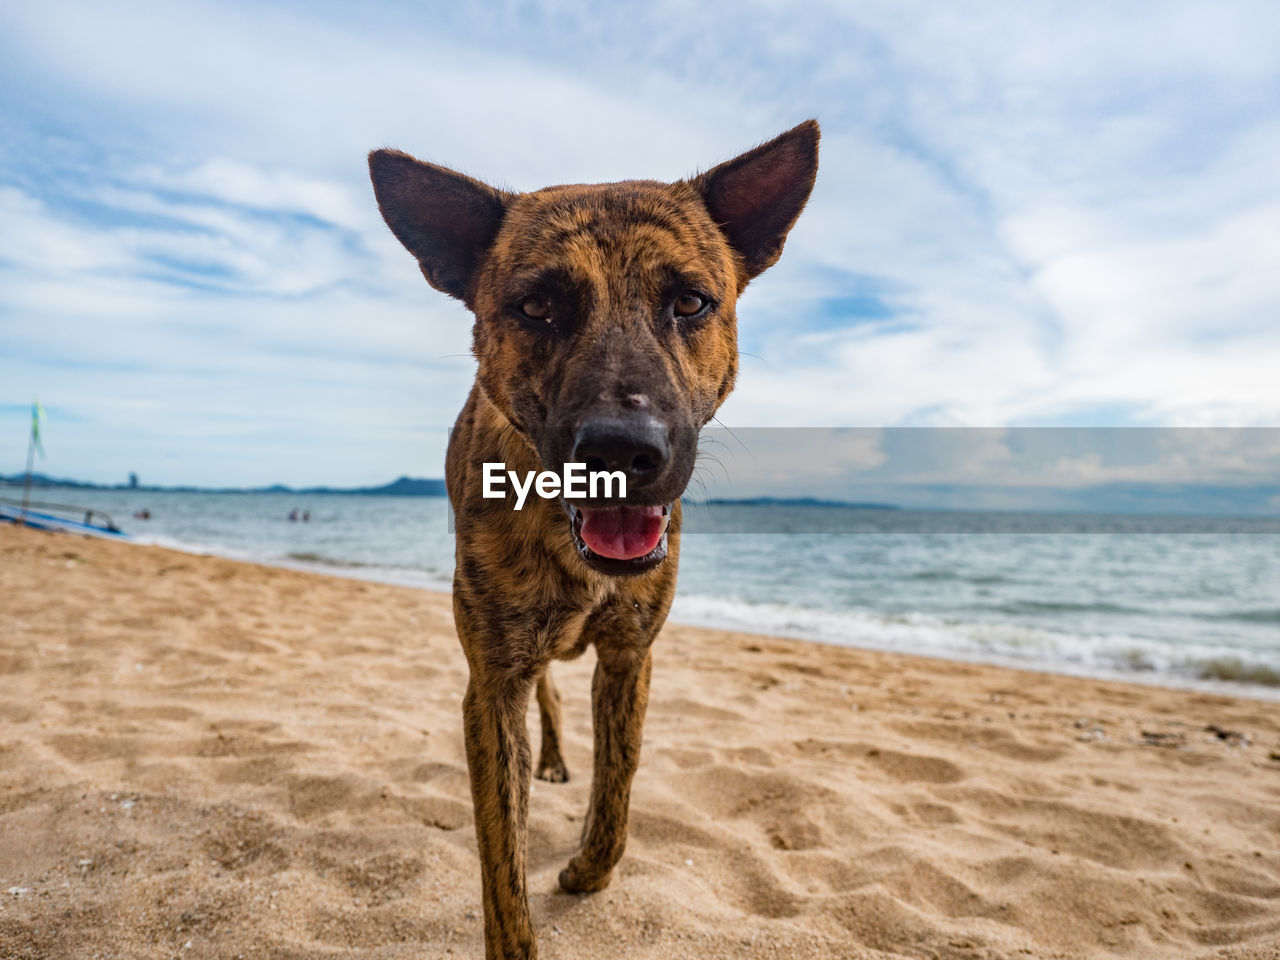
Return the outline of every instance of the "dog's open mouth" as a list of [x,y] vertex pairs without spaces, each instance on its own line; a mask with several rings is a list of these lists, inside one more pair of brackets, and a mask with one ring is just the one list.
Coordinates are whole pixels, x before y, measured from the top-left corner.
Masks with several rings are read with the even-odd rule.
[[600,572],[615,575],[637,574],[653,568],[665,560],[667,553],[667,530],[670,518],[670,505],[587,508],[566,504],[570,517],[575,544],[586,563]]

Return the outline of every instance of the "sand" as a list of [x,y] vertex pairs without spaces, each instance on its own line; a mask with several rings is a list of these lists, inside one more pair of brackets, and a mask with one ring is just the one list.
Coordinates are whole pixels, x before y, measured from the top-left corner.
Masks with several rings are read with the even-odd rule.
[[[1280,955],[1280,706],[1272,703],[670,626],[659,637],[642,765],[634,789],[629,848],[609,890],[584,898],[558,892],[555,877],[574,849],[589,786],[591,657],[554,667],[565,702],[569,784],[533,783],[529,863],[532,912],[544,957],[1275,958]],[[478,872],[458,709],[466,678],[447,595],[0,526],[0,958],[262,958],[483,956]]]

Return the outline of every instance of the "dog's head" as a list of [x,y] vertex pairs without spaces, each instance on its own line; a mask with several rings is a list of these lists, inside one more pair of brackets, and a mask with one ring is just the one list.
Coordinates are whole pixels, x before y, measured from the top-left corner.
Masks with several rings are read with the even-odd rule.
[[602,572],[624,574],[650,569],[664,558],[668,507],[682,494],[694,468],[698,434],[732,389],[737,367],[735,302],[749,281],[776,261],[816,179],[819,127],[811,120],[759,147],[691,179],[674,183],[646,181],[550,187],[522,195],[499,190],[451,170],[423,162],[399,151],[379,150],[369,154],[371,176],[380,210],[393,233],[417,259],[429,284],[465,303],[476,316],[473,337],[480,389],[538,452],[544,469],[560,472],[565,463],[586,463],[588,471],[622,471],[627,477],[625,502],[580,500],[566,505],[583,559]]

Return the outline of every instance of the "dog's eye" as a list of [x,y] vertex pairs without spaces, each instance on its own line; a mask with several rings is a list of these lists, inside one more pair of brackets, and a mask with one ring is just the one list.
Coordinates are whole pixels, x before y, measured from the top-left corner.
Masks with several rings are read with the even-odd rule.
[[677,317],[691,317],[700,313],[707,305],[708,301],[700,295],[692,292],[686,292],[676,297],[673,304],[673,311]]
[[551,309],[549,301],[540,297],[531,297],[521,302],[520,309],[524,316],[530,319],[551,322]]

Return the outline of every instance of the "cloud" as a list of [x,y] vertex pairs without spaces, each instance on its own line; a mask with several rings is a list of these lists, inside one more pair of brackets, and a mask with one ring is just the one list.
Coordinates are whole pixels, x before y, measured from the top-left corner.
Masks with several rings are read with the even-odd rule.
[[439,473],[437,437],[461,404],[470,376],[467,315],[429,288],[378,218],[363,169],[366,149],[392,144],[518,190],[559,182],[686,176],[814,114],[825,126],[820,183],[778,266],[750,286],[740,306],[743,366],[738,389],[719,418],[730,425],[1276,424],[1280,415],[1273,379],[1280,357],[1280,289],[1270,278],[1280,242],[1280,117],[1275,5],[1167,3],[1088,8],[1051,2],[947,8],[904,3],[730,6],[509,4],[478,12],[393,4],[367,8],[70,3],[6,6],[0,18],[0,114],[8,135],[0,159],[0,402],[54,396],[85,423],[59,450],[66,473],[97,477],[158,437],[154,468],[176,483],[195,472],[211,482],[374,482],[399,472]]
[[961,506],[1004,509],[1087,508],[1116,503],[1119,494],[1127,506],[1140,505],[1142,491],[1152,496],[1152,505],[1181,512],[1237,506],[1255,512],[1261,495],[1272,496],[1280,473],[1280,429],[1234,428],[908,428],[760,428],[729,431],[711,430],[699,448],[709,456],[699,462],[700,494],[708,498],[813,495],[849,500],[906,503],[923,507]]
[[[61,214],[12,188],[0,193],[0,215],[17,228],[0,240],[0,308],[3,312],[5,349],[0,355],[0,381],[13,396],[38,394],[50,401],[49,473],[110,480],[136,469],[155,483],[310,483],[319,475],[353,483],[378,482],[398,473],[438,474],[452,409],[468,387],[474,366],[467,355],[469,318],[456,304],[419,295],[421,282],[396,281],[340,225],[225,206],[222,198],[198,195],[169,203],[148,192],[113,188],[94,192],[99,216],[87,219]],[[154,216],[149,226],[118,225],[121,213]],[[21,415],[0,413],[0,421],[20,436]]]

